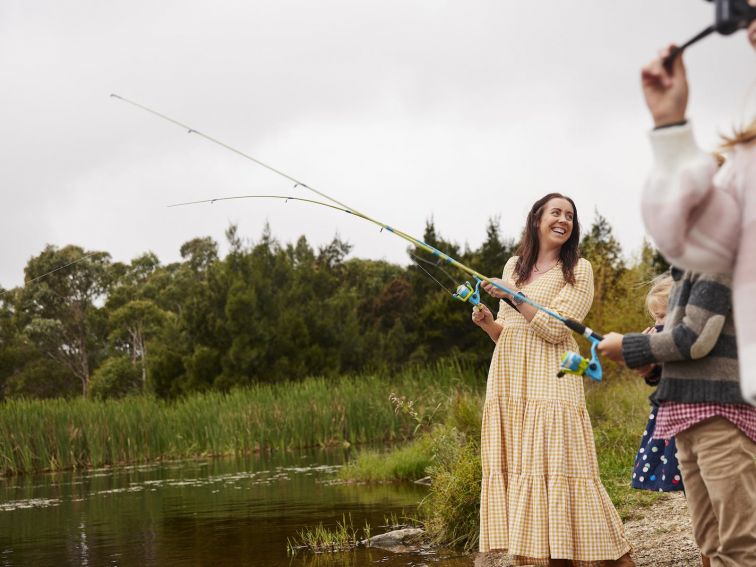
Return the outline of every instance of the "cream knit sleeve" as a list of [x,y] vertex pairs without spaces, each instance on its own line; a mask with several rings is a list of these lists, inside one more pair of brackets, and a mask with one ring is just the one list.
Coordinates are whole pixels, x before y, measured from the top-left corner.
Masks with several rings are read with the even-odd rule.
[[731,272],[734,266],[742,223],[739,196],[728,170],[731,166],[727,163],[719,173],[715,158],[701,150],[696,144],[690,124],[652,131],[651,136],[654,164],[642,196],[642,210],[644,222],[656,245],[670,263],[681,268],[704,272]]

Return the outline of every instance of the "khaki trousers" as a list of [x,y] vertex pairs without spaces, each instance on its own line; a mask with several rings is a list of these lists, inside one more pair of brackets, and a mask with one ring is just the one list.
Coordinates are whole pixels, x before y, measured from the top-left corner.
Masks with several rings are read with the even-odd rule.
[[691,515],[695,540],[704,555],[710,558],[712,567],[756,566],[756,444],[733,424],[722,417],[712,417],[676,435],[679,464],[686,490],[686,498]]

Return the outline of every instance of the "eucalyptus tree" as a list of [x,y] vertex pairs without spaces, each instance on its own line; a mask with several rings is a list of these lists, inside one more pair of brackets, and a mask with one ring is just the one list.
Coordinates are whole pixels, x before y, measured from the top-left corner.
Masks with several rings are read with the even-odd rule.
[[111,330],[110,335],[111,341],[124,345],[129,354],[132,365],[139,367],[142,391],[146,391],[148,382],[148,340],[158,336],[171,315],[159,308],[153,301],[146,299],[134,299],[115,310],[110,314],[109,321]]
[[60,249],[49,244],[39,255],[30,259],[25,269],[25,280],[32,280],[46,273],[45,277],[22,288],[19,299],[19,316],[25,336],[45,355],[70,370],[80,381],[82,394],[86,397],[90,377],[106,346],[107,325],[102,308],[112,278],[110,256],[107,252],[85,252],[81,247],[70,245]]
[[[148,342],[159,339],[166,324],[171,320],[172,314],[159,306],[159,288],[153,284],[152,280],[157,279],[161,271],[160,261],[154,253],[148,252],[133,259],[129,265],[114,265],[112,270],[116,276],[112,283],[107,303],[110,342],[116,351],[125,351],[140,377],[140,387],[143,392],[147,390],[149,361],[148,356]],[[111,366],[109,371],[113,375],[121,366]]]

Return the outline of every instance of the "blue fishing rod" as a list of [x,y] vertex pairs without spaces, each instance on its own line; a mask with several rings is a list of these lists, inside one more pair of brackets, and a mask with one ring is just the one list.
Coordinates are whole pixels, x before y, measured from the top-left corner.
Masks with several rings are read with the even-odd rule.
[[480,302],[479,287],[482,282],[486,282],[517,300],[528,304],[561,322],[571,330],[585,337],[593,343],[591,360],[587,362],[577,353],[565,353],[559,373],[584,374],[595,380],[601,380],[602,375],[601,366],[596,353],[596,345],[604,338],[578,321],[561,315],[539,304],[518,291],[513,290],[467,266],[440,250],[409,234],[371,217],[324,193],[310,186],[296,178],[248,154],[176,120],[140,104],[115,94],[110,96],[136,107],[184,129],[190,134],[195,134],[213,143],[229,150],[294,183],[295,188],[300,187],[309,190],[330,202],[328,203],[297,197],[274,195],[248,195],[216,198],[175,204],[171,206],[184,206],[222,201],[255,198],[270,198],[297,201],[324,206],[350,214],[372,223],[404,239],[442,261],[467,273],[475,278],[476,286],[467,281],[456,289],[455,299],[471,303],[477,308]]

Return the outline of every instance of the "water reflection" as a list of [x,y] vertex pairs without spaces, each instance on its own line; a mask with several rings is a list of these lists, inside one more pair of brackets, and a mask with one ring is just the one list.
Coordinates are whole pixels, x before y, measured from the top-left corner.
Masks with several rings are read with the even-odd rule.
[[377,550],[361,550],[340,554],[286,556],[286,540],[301,529],[321,522],[330,527],[350,513],[355,526],[383,524],[384,514],[413,511],[425,490],[417,485],[358,485],[333,483],[334,473],[349,455],[344,451],[321,451],[292,454],[263,455],[243,460],[213,460],[56,474],[0,480],[0,566],[34,565],[244,565],[314,567],[354,567],[364,565],[443,565],[447,567],[472,564],[470,557],[438,554],[397,556]]

